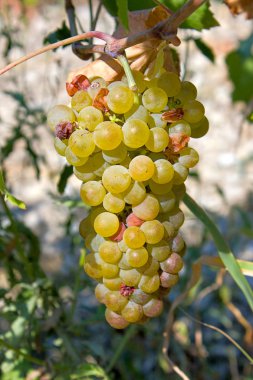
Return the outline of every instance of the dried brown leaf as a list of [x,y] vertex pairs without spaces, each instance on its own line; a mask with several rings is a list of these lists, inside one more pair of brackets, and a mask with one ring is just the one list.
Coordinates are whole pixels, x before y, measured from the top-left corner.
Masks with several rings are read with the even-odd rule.
[[165,20],[166,19],[170,16],[171,12],[170,14],[169,10],[165,9],[166,8],[162,6],[158,6],[154,8],[153,8],[148,15],[147,20],[146,18],[145,24],[147,28],[151,28],[161,21]]
[[92,104],[95,107],[99,109],[103,112],[107,112],[109,111],[106,99],[106,95],[108,95],[109,91],[107,88],[101,88],[95,97]]
[[246,18],[248,19],[252,19],[253,17],[253,1],[251,0],[225,0],[225,2],[229,8],[232,14],[237,15],[242,13],[246,13]]

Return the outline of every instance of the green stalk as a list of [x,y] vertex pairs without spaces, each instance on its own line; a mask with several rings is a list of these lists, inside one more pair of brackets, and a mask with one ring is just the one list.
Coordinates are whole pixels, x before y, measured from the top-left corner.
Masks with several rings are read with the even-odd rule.
[[12,346],[7,342],[4,339],[0,338],[0,346],[2,346],[9,350],[13,351],[19,356],[21,356],[26,360],[30,362],[38,365],[43,366],[45,365],[45,362],[39,359],[33,357],[28,354],[24,353],[21,349],[16,348]]
[[220,257],[225,267],[228,271],[238,286],[242,291],[244,295],[247,300],[250,307],[253,311],[253,292],[248,282],[245,277],[241,271],[240,267],[235,257],[231,251],[227,243],[224,239],[222,235],[214,223],[204,210],[186,193],[183,200],[186,205],[190,210],[197,218],[201,220],[211,234],[218,251]]
[[121,54],[117,56],[117,58],[121,64],[124,70],[125,74],[126,75],[129,87],[131,90],[135,91],[137,90],[137,86],[132,73],[129,63],[125,55]]
[[14,218],[13,217],[11,212],[4,198],[4,195],[0,193],[0,199],[3,206],[3,208],[9,220],[11,227],[11,229],[14,235],[16,240],[16,244],[18,252],[20,259],[24,265],[30,279],[33,279],[33,271],[32,267],[25,254],[23,247],[21,243],[19,234],[17,226]]
[[112,370],[114,366],[121,354],[130,338],[136,333],[137,329],[138,328],[134,325],[131,325],[126,332],[121,341],[117,349],[111,359],[105,371],[108,373]]

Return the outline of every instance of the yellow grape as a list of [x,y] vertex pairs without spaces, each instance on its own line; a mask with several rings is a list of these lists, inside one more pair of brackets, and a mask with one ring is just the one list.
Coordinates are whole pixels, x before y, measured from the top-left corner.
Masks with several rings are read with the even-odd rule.
[[133,249],[142,247],[145,243],[146,242],[144,233],[142,231],[139,227],[135,226],[130,226],[132,227],[128,227],[124,232],[123,237],[124,242],[126,243],[129,248]]
[[83,108],[78,115],[77,120],[78,118],[78,123],[79,127],[83,129],[87,129],[90,131],[94,131],[97,125],[103,122],[103,116],[102,112],[98,109],[92,106],[88,106],[84,108]]
[[81,186],[80,193],[81,198],[86,205],[90,206],[97,206],[102,203],[104,198],[106,194],[106,191],[100,181],[89,181],[85,183],[84,182]]
[[140,228],[143,232],[144,233],[146,242],[150,244],[155,244],[159,242],[163,239],[164,233],[164,228],[163,224],[159,221],[154,219],[154,220],[144,222],[140,227]]
[[75,155],[79,156],[80,157],[87,157],[92,154],[95,148],[95,144],[92,133],[91,133],[86,130],[81,130],[79,129],[74,131],[71,135],[69,139],[69,147]]
[[115,264],[121,259],[122,255],[122,253],[119,248],[117,243],[112,241],[108,241],[108,240],[102,243],[99,248],[99,253],[101,257],[104,261],[108,263]]
[[111,150],[117,148],[120,144],[122,140],[123,136],[121,128],[119,125],[113,122],[109,121],[104,121],[97,125],[93,133],[94,139],[96,146],[103,150]]
[[143,120],[137,119],[131,119],[126,121],[122,128],[123,134],[123,141],[126,146],[130,148],[138,148],[146,144],[147,141],[149,137],[150,131],[148,126]]
[[124,210],[125,206],[125,202],[122,195],[120,194],[113,194],[109,192],[105,195],[105,196],[103,200],[103,205],[106,210],[112,213],[119,213]]
[[95,219],[94,224],[94,228],[96,232],[100,235],[104,237],[108,237],[113,235],[118,231],[119,225],[119,220],[117,216],[116,215],[109,212],[102,212],[102,213],[98,215]]
[[72,108],[78,112],[79,112],[84,108],[91,105],[92,104],[92,100],[87,91],[82,90],[78,90],[73,96],[71,100],[71,104]]
[[131,160],[131,161],[129,165],[129,173],[134,180],[139,181],[145,181],[149,179],[153,176],[155,168],[155,166],[152,160],[148,157],[144,155],[140,155],[135,157]]
[[156,153],[161,152],[168,146],[169,138],[168,132],[164,129],[159,127],[155,127],[150,130],[150,134],[148,139],[145,145],[149,151],[154,152]]
[[124,166],[118,165],[112,165],[114,166],[109,166],[104,172],[102,177],[102,181],[104,186],[108,192],[114,193],[116,194],[120,193],[124,191],[129,187],[131,183],[131,179],[130,175],[128,171]]
[[156,87],[151,87],[144,92],[142,97],[142,101],[145,108],[149,110],[151,112],[156,113],[161,111],[164,110],[165,106],[167,105],[168,97],[166,93],[163,89]]
[[134,101],[134,95],[133,93],[128,87],[124,86],[115,86],[111,89],[108,85],[109,93],[107,96],[107,104],[111,111],[117,114],[121,114],[125,113],[129,111],[133,105]]
[[75,114],[72,109],[65,105],[56,105],[50,109],[47,115],[47,123],[51,130],[55,131],[54,130],[57,125],[62,122],[71,122],[71,123],[75,122],[76,118]]

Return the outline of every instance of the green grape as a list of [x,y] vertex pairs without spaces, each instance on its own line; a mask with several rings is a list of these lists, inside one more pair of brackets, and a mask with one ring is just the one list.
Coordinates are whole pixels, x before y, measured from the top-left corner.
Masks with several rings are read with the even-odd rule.
[[96,153],[95,153],[90,157],[90,161],[95,175],[101,178],[106,168],[108,168],[110,165],[106,162],[104,161],[103,156],[101,151]]
[[144,155],[140,155],[135,157],[131,160],[131,161],[129,165],[129,173],[134,180],[137,181],[145,181],[149,179],[153,176],[155,168],[155,166],[152,160],[148,157]]
[[148,293],[148,294],[156,292],[159,288],[160,284],[160,279],[158,274],[156,274],[152,276],[148,276],[142,275],[139,284],[139,288],[146,293]]
[[143,201],[137,205],[133,206],[132,209],[133,213],[139,218],[145,221],[151,220],[155,219],[159,212],[159,203],[155,196],[150,194],[147,194]]
[[[128,247],[124,241],[123,238],[122,240],[118,242],[118,246],[121,251],[121,252],[125,253],[128,248]],[[123,254],[122,261],[124,261],[125,256]],[[124,269],[123,267],[122,269]]]
[[117,114],[121,114],[125,113],[129,111],[133,105],[134,101],[134,95],[132,91],[127,87],[123,86],[113,86],[115,87],[111,88],[110,89],[108,85],[109,93],[107,96],[107,104],[111,111]]
[[103,200],[103,205],[106,210],[112,213],[119,213],[124,210],[125,206],[125,202],[122,195],[120,194],[113,194],[109,192],[105,195],[105,196]]
[[67,144],[65,144],[64,140],[62,140],[57,137],[55,137],[54,142],[54,147],[58,154],[62,156],[65,156],[65,152],[67,147]]
[[181,252],[184,248],[185,247],[185,243],[181,235],[179,234],[178,234],[173,238],[172,243],[172,251],[177,253]]
[[173,252],[166,260],[160,263],[161,269],[166,272],[172,274],[177,274],[183,267],[183,263],[182,258],[178,254]]
[[119,275],[123,283],[128,286],[137,286],[141,278],[141,274],[136,270],[138,269],[132,268],[134,269],[130,269],[124,270],[125,269],[120,269],[120,273]]
[[84,182],[91,181],[96,179],[96,175],[94,174],[93,169],[92,160],[90,159],[88,159],[88,161],[82,165],[80,166],[77,167],[79,168],[74,167],[73,171],[76,177],[80,180]]
[[142,266],[138,268],[138,271],[142,274],[148,276],[152,276],[156,274],[159,270],[160,266],[159,262],[155,259],[153,257],[149,256],[147,262]]
[[88,160],[88,157],[80,157],[74,154],[69,146],[67,146],[65,150],[65,155],[67,162],[71,165],[79,167],[83,166]]
[[160,195],[156,195],[157,198],[159,202],[160,208],[160,213],[166,213],[170,211],[174,208],[176,201],[174,193],[171,191],[166,194]]
[[187,147],[180,150],[180,157],[178,158],[178,162],[187,168],[191,168],[195,166],[198,162],[199,160],[199,156],[197,152],[197,151],[192,148],[188,147]]
[[171,249],[167,242],[165,240],[161,240],[159,243],[153,244],[148,244],[147,247],[148,252],[152,255],[153,259],[154,257],[158,262],[166,260],[169,257],[171,253]]
[[191,129],[190,125],[186,121],[182,120],[178,122],[176,122],[171,124],[168,130],[170,136],[171,135],[178,134],[178,133],[183,134],[189,136],[191,136]]
[[176,199],[178,203],[183,199],[186,192],[186,188],[184,183],[179,185],[174,185],[174,183],[172,189],[175,195]]
[[164,184],[159,184],[155,182],[152,180],[151,179],[148,183],[149,186],[152,193],[154,193],[156,195],[161,195],[166,194],[171,190],[172,186],[172,181],[168,183]]
[[162,223],[164,227],[164,238],[167,239],[171,239],[174,235],[175,237],[176,230],[172,222],[166,221],[162,222]]
[[164,120],[162,120],[161,115],[160,113],[154,113],[150,115],[150,116],[153,121],[153,124],[151,120],[152,126],[151,125],[152,129],[154,127],[165,128],[167,126],[167,122]]
[[95,290],[95,296],[100,303],[105,303],[105,298],[106,294],[110,291],[109,290],[104,284],[99,283],[96,287]]
[[89,243],[90,248],[93,252],[97,252],[98,251],[100,246],[105,240],[102,236],[99,235],[94,233],[94,229],[92,232],[92,233],[87,236],[85,240],[85,244],[87,248],[89,248],[88,245]]
[[107,84],[105,80],[101,77],[95,77],[91,82],[90,86],[88,87],[87,91],[91,98],[94,99],[100,90],[102,88],[106,88],[107,86]]
[[127,321],[131,323],[133,323],[137,322],[141,320],[143,316],[143,310],[141,305],[139,305],[132,301],[129,301],[126,306],[125,306],[121,312],[123,318]]
[[146,196],[146,191],[145,187],[142,182],[140,182],[134,181],[128,188],[124,193],[122,193],[125,202],[132,205],[136,205],[142,202]]
[[182,104],[186,103],[188,100],[192,100],[196,99],[197,95],[197,90],[193,83],[192,83],[188,81],[183,81],[181,84],[181,88],[180,92],[176,95],[176,98],[179,99]]
[[102,179],[103,184],[107,191],[116,194],[118,194],[125,191],[129,187],[131,183],[131,179],[130,175],[128,171],[124,166],[118,165],[114,165],[109,167],[105,170],[103,174]]
[[98,109],[92,106],[88,106],[84,108],[83,108],[78,115],[77,120],[78,118],[78,123],[79,127],[83,129],[87,129],[90,131],[94,131],[97,125],[103,122],[103,116],[102,112]]
[[121,127],[117,124],[113,122],[109,121],[104,121],[97,125],[93,133],[94,139],[96,146],[103,150],[112,150],[118,147],[122,141],[123,136],[122,133]]
[[200,138],[202,137],[208,132],[209,128],[209,123],[207,118],[205,117],[202,119],[197,123],[191,123],[191,136],[194,138]]
[[174,163],[176,164],[173,164],[174,171],[173,184],[178,185],[183,183],[186,179],[188,175],[189,171],[186,167],[179,163]]
[[94,232],[93,228],[91,224],[90,218],[89,216],[83,219],[82,219],[79,225],[79,232],[81,236],[85,239],[89,233]]
[[54,131],[55,127],[62,122],[69,122],[74,123],[76,119],[75,113],[74,113],[72,109],[65,105],[56,105],[50,109],[47,115],[47,123],[51,130]]
[[81,186],[80,193],[81,198],[86,205],[90,206],[97,206],[102,203],[104,198],[106,194],[106,191],[100,181],[89,181],[85,183],[84,182]]
[[118,164],[125,160],[127,156],[127,150],[124,144],[122,142],[119,146],[112,150],[107,150],[102,152],[103,158],[103,159],[111,165],[113,165]]
[[138,148],[144,145],[147,141],[149,137],[150,131],[148,126],[143,120],[137,119],[131,119],[126,121],[122,128],[123,136],[123,141],[126,146],[130,148]]
[[196,123],[198,122],[204,117],[205,109],[203,105],[203,104],[198,101],[194,100],[189,100],[183,105],[184,117],[183,115],[184,120],[190,123]]
[[166,130],[162,128],[158,127],[155,127],[150,130],[150,132],[149,137],[145,145],[149,151],[154,152],[156,153],[161,152],[168,146],[169,138],[169,136]]
[[123,87],[128,88],[128,84],[123,81],[115,81],[113,82],[109,84],[108,84],[107,88],[110,92],[113,89]]
[[178,280],[179,282],[179,278],[178,274],[171,274],[163,271],[160,276],[160,278],[161,286],[165,288],[170,288],[177,284]]
[[182,225],[184,221],[184,213],[177,207],[174,208],[174,209],[165,214],[164,215],[164,221],[168,221],[172,223],[174,227],[174,228],[178,230]]
[[145,235],[145,239],[148,244],[155,244],[159,242],[163,239],[164,233],[164,227],[162,223],[160,221],[156,220],[150,220],[152,221],[147,221],[143,223],[140,227],[141,231],[143,231],[144,235]]
[[100,256],[104,261],[111,264],[115,264],[119,262],[122,256],[122,253],[119,248],[117,243],[112,241],[103,241],[105,242],[101,243],[98,249]]
[[82,130],[78,129],[80,130],[75,130],[71,135],[69,139],[69,147],[75,155],[76,155],[80,157],[87,157],[92,154],[95,148],[95,142],[94,142],[92,133],[89,132],[85,130]]
[[157,84],[159,88],[163,89],[166,93],[168,97],[172,97],[177,95],[180,91],[181,87],[181,82],[177,74],[173,72],[165,72],[158,78],[158,82]]
[[102,262],[101,265],[102,277],[105,278],[116,278],[119,273],[119,269],[118,265],[113,264],[105,262]]
[[151,295],[144,292],[140,289],[136,288],[130,298],[130,300],[136,303],[137,304],[143,305],[147,303],[151,298]]
[[94,253],[91,253],[85,256],[85,260],[84,269],[88,276],[95,279],[98,279],[102,277],[102,269],[97,257],[96,256]]
[[116,215],[109,212],[102,212],[102,213],[98,215],[95,219],[94,224],[94,228],[96,232],[100,235],[104,237],[108,237],[113,235],[118,231],[119,225],[119,220],[117,216]]
[[152,180],[157,183],[161,185],[169,183],[173,178],[174,176],[174,169],[172,164],[168,161],[164,159],[160,159],[155,161],[155,169],[153,177],[152,175]]
[[149,88],[158,87],[157,82],[158,84],[158,78],[155,77],[151,79],[147,79],[145,80],[147,88]]
[[127,297],[122,296],[119,291],[109,291],[111,292],[107,292],[104,298],[105,302],[104,302],[108,309],[109,309],[115,312],[121,312],[121,310],[125,307],[128,302],[128,301]]
[[166,93],[163,89],[156,87],[151,87],[144,92],[142,98],[142,102],[145,108],[149,110],[150,112],[155,113],[162,111],[166,106],[167,105],[168,97]]
[[113,278],[109,278],[111,279],[103,278],[103,284],[109,289],[113,291],[115,291],[119,290],[121,285],[122,281],[120,277],[117,277]]
[[143,306],[143,311],[146,316],[151,318],[159,316],[162,313],[163,309],[163,301],[159,299],[153,298],[150,301]]
[[[120,243],[120,245],[122,249],[124,248],[123,254],[121,259],[118,264],[119,268],[121,269],[128,270],[133,268],[129,265],[129,264],[127,260],[126,253],[126,252],[128,249],[128,247],[122,239]],[[124,243],[124,247],[123,248],[122,242]]]
[[129,323],[120,315],[111,310],[107,309],[106,308],[105,315],[106,321],[108,322],[111,327],[118,329],[123,329],[127,327]]
[[84,108],[91,105],[92,104],[92,100],[87,91],[81,90],[80,90],[76,92],[71,99],[71,104],[72,108],[78,112],[79,112]]
[[139,227],[135,226],[130,226],[132,227],[128,227],[124,232],[123,237],[124,242],[126,243],[129,248],[134,249],[142,247],[145,243],[146,242],[144,233],[142,231]]
[[140,248],[132,249],[129,248],[126,253],[126,258],[127,262],[131,267],[136,268],[143,267],[141,266],[145,265],[148,260],[148,251],[143,247]]
[[143,122],[148,123],[149,118],[149,114],[146,108],[142,105],[135,105],[135,109],[132,110],[132,109],[127,113],[125,115],[125,120],[137,119],[140,120],[145,121]]

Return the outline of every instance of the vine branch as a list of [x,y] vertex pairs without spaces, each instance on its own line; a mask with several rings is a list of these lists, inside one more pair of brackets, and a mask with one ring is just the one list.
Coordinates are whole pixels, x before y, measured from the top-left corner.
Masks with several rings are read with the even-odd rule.
[[[11,63],[2,69],[0,71],[0,75],[1,75],[18,65],[36,56],[65,45],[76,43],[86,39],[95,37],[101,40],[105,41],[105,45],[94,45],[85,47],[81,45],[81,49],[85,48],[85,54],[94,52],[102,54],[106,54],[114,58],[123,53],[125,49],[150,39],[162,39],[166,40],[175,46],[179,45],[180,41],[177,35],[177,29],[183,22],[189,16],[207,0],[188,0],[183,6],[165,20],[158,23],[152,28],[125,38],[117,39],[110,35],[99,31],[92,31],[80,34],[46,46],[36,50],[26,55]],[[72,19],[74,16],[74,9],[71,0],[66,2],[69,7],[69,12],[72,12]],[[74,24],[71,26],[73,34],[77,29]]]

